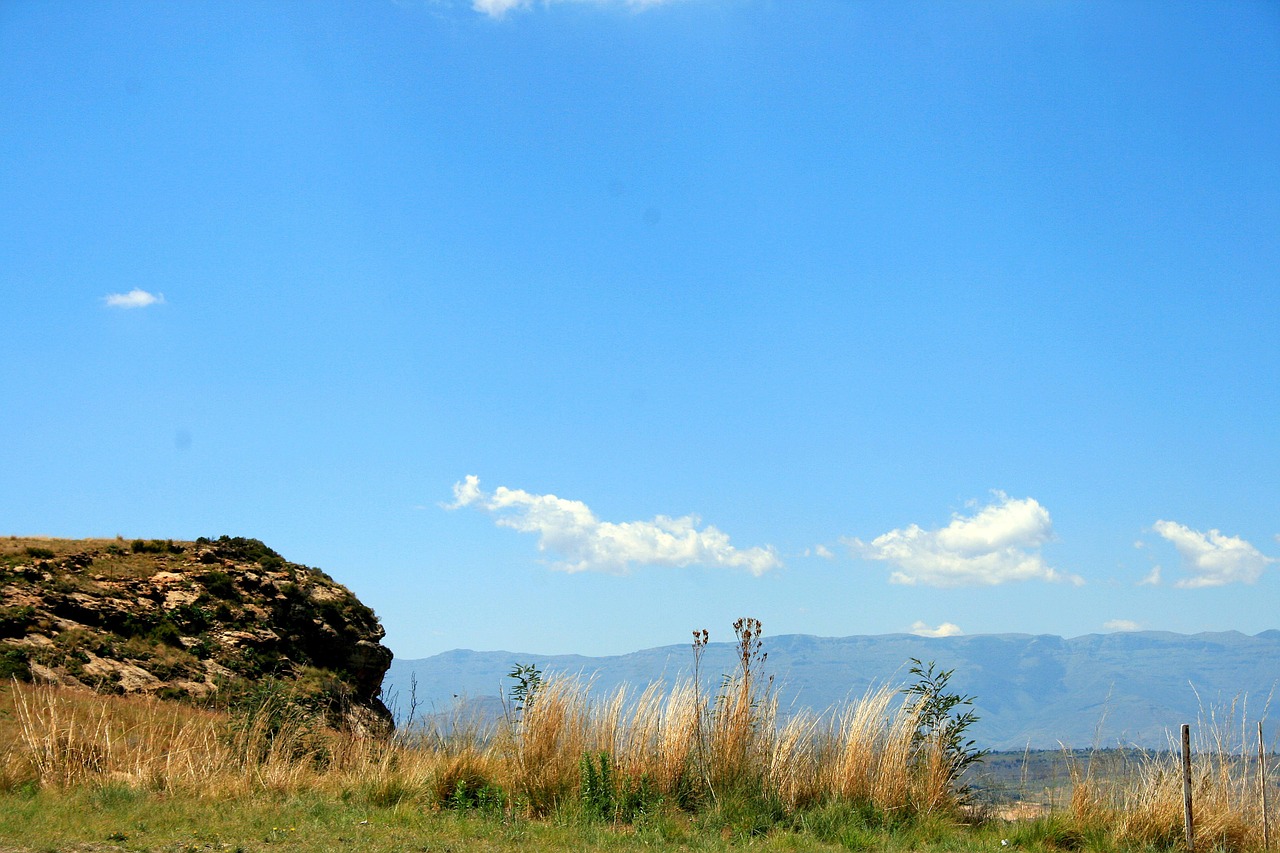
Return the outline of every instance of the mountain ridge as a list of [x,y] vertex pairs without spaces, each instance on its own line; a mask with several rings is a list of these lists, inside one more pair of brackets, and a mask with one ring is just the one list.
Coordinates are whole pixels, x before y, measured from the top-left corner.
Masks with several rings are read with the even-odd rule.
[[[980,746],[998,749],[1128,746],[1163,748],[1178,725],[1238,715],[1269,701],[1280,679],[1280,629],[1249,635],[1234,630],[1186,634],[1164,631],[1096,633],[1067,638],[1049,634],[1004,633],[931,638],[909,634],[853,635],[843,637],[791,634],[765,637],[766,672],[774,676],[782,709],[827,711],[879,685],[905,686],[912,658],[955,670],[951,686],[974,698],[979,720],[972,731]],[[587,678],[601,694],[625,685],[638,690],[655,681],[667,684],[689,676],[693,662],[690,644],[673,644],[616,655],[543,655],[521,652],[456,649],[418,660],[394,660],[384,682],[384,694],[402,706],[408,701],[429,713],[443,713],[458,700],[480,714],[499,715],[510,669],[517,663],[533,663],[545,672]],[[734,667],[734,644],[711,643],[700,668],[709,682]]]

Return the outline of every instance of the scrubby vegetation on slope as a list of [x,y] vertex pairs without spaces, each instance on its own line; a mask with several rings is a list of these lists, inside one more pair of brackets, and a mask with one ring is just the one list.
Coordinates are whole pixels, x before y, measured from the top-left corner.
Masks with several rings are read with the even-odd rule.
[[0,676],[119,694],[144,694],[224,703],[266,677],[297,681],[311,704],[328,708],[332,719],[368,732],[389,728],[390,717],[377,696],[392,653],[379,643],[384,633],[372,611],[321,571],[288,561],[257,540],[226,536],[189,542],[166,540],[110,540],[0,539]]

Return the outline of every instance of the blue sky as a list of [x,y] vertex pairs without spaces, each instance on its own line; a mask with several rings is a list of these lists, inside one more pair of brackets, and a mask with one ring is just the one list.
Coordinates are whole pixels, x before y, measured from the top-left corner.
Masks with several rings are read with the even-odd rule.
[[1275,629],[1280,583],[1280,8],[1271,3],[957,4],[741,0],[434,0],[352,3],[8,3],[0,5],[0,389],[0,534],[187,538],[226,534],[258,537],[290,559],[325,568],[380,613],[393,651],[410,659],[457,647],[604,654],[685,641],[696,627],[725,640],[737,615],[760,617],[767,633],[1202,631]]

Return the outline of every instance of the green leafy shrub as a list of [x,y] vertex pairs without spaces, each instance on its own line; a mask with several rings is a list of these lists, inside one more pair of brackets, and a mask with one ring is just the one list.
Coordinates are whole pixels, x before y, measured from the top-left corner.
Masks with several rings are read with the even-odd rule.
[[455,810],[475,810],[486,813],[496,813],[504,808],[507,796],[501,788],[482,779],[466,779],[460,778],[456,780],[452,793],[441,803],[444,808]]
[[235,585],[231,576],[223,571],[214,570],[207,572],[199,577],[209,594],[215,598],[225,601],[241,602],[241,595]]
[[29,546],[24,549],[25,554],[29,557],[39,559],[51,559],[55,557],[55,552],[47,548],[35,546]]
[[212,614],[204,608],[194,603],[179,605],[168,612],[168,619],[179,629],[189,635],[194,635],[207,631],[213,624]]
[[203,538],[197,540],[199,544],[213,545],[212,553],[221,559],[236,562],[256,563],[268,570],[276,570],[285,566],[286,562],[281,555],[257,539],[238,537],[230,537],[224,535],[213,541]]
[[661,794],[646,775],[637,780],[617,777],[612,759],[607,751],[601,751],[594,755],[590,753],[584,754],[580,762],[579,796],[585,814],[592,819],[615,820],[632,824],[638,816],[652,812],[660,806]]
[[130,546],[133,553],[165,554],[167,553],[180,554],[186,549],[170,540],[145,540],[137,539],[132,541]]
[[12,607],[0,608],[0,638],[15,638],[25,636],[28,628],[36,622],[36,610],[31,606]]
[[12,679],[27,682],[32,680],[28,650],[19,648],[13,648],[0,652],[0,682],[6,682]]
[[611,819],[616,809],[616,799],[612,763],[608,752],[602,751],[595,758],[589,753],[583,755],[580,764],[580,798],[584,809],[592,818]]
[[513,718],[518,721],[524,712],[531,706],[542,683],[543,677],[539,668],[533,664],[516,664],[507,676],[515,682],[510,689],[510,700]]
[[979,719],[972,707],[974,698],[950,690],[949,683],[954,671],[937,669],[932,661],[926,665],[916,658],[911,658],[912,666],[909,671],[917,678],[916,682],[903,690],[917,719],[917,728],[912,742],[917,752],[932,744],[940,744],[944,752],[949,783],[963,801],[970,793],[968,786],[959,785],[959,780],[968,768],[981,762],[990,751],[977,748],[974,740],[968,737],[969,730]]
[[148,633],[149,638],[157,643],[177,648],[182,648],[181,633],[178,627],[167,616],[155,624]]

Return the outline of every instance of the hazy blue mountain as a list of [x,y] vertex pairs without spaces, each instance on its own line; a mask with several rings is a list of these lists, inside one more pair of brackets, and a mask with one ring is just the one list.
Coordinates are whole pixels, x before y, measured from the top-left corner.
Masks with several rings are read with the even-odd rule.
[[[1136,745],[1159,748],[1169,744],[1168,734],[1184,722],[1199,725],[1215,718],[1239,738],[1241,711],[1246,707],[1250,721],[1261,719],[1280,678],[1280,631],[1272,630],[1253,636],[1230,632],[1188,635],[1160,632],[1114,633],[1065,639],[1057,636],[1012,634],[927,638],[904,634],[834,638],[792,635],[765,637],[766,672],[775,676],[783,708],[827,710],[882,684],[907,684],[911,657],[955,671],[951,685],[974,698],[981,719],[973,732],[981,746],[1003,749]],[[679,644],[610,657],[548,656],[522,652],[455,650],[424,659],[394,661],[384,683],[384,694],[404,716],[415,677],[418,713],[445,713],[459,700],[488,714],[502,713],[501,696],[512,686],[507,674],[516,663],[533,663],[548,673],[569,673],[592,679],[595,689],[606,692],[624,683],[636,688],[689,676],[693,661],[691,645]],[[733,645],[714,642],[706,652],[701,669],[710,682],[734,667]],[[1270,723],[1269,738],[1275,739],[1275,725]]]

